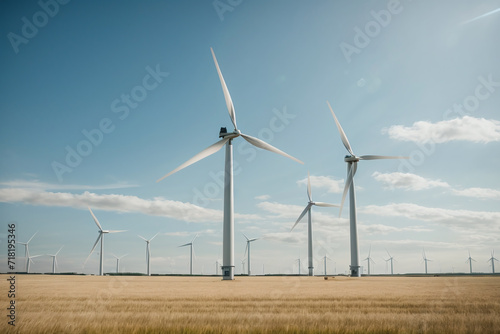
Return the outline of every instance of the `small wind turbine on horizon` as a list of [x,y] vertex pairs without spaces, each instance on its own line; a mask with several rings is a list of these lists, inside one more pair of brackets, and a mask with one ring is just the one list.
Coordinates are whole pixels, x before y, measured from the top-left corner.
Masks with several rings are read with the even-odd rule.
[[323,256],[324,266],[324,275],[327,276],[327,260],[332,260],[328,257],[327,257],[326,253],[324,257]]
[[365,155],[357,156],[354,154],[346,135],[339,122],[328,100],[327,103],[334,119],[340,135],[342,143],[350,155],[345,156],[344,160],[347,164],[347,176],[341,203],[340,207],[339,218],[341,215],[343,206],[348,190],[350,196],[349,200],[350,204],[350,247],[351,254],[350,275],[356,277],[361,277],[358,250],[357,224],[356,215],[356,203],[354,179],[357,169],[357,163],[361,160],[397,159],[408,159],[408,157],[396,156]]
[[198,236],[198,233],[192,240],[190,243],[187,243],[179,246],[177,247],[181,247],[190,246],[190,275],[193,275],[193,260],[194,250],[194,246],[193,244],[195,240]]
[[150,276],[150,264],[151,254],[150,247],[150,243],[158,234],[157,232],[153,237],[149,239],[149,240],[139,235],[138,236],[146,242],[146,254],[147,272],[147,276]]
[[233,157],[232,140],[240,136],[249,143],[254,146],[279,154],[303,164],[304,163],[267,143],[257,138],[242,133],[237,127],[234,105],[212,48],[211,49],[213,59],[217,70],[230,118],[235,130],[228,133],[225,127],[220,129],[219,136],[220,140],[202,151],[172,171],[157,180],[158,182],[182,169],[219,151],[224,145],[226,146],[225,159],[224,194],[223,243],[223,262],[222,271],[224,280],[234,280],[234,200],[233,177]]
[[112,255],[116,260],[116,273],[120,273],[120,264],[119,266],[120,260],[124,257],[128,255],[128,254],[123,255],[120,257],[117,256],[113,254]]
[[337,205],[321,202],[314,202],[312,199],[311,187],[309,171],[308,173],[307,193],[309,201],[305,208],[300,215],[293,226],[291,230],[292,231],[305,215],[307,212],[308,216],[308,271],[309,269],[308,276],[314,276],[313,252],[312,229],[311,210],[312,206],[329,207],[340,207]]
[[254,238],[250,239],[244,234],[243,234],[246,239],[246,245],[244,257],[246,255],[248,255],[247,264],[247,272],[249,277],[251,275],[251,271],[250,258],[251,260],[250,253],[250,246],[251,242],[253,242],[259,240],[258,238]]
[[100,256],[99,271],[99,275],[102,276],[103,274],[103,265],[104,235],[110,233],[114,233],[125,232],[125,230],[103,230],[98,220],[90,208],[89,206],[88,208],[89,210],[93,218],[93,219],[99,230],[98,233],[99,233],[98,237],[95,242],[92,249],[84,263],[84,266],[92,254],[96,247],[99,241],[100,241]]
[[368,272],[367,273],[369,277],[371,273],[370,268],[370,262],[376,263],[375,262],[370,256],[371,252],[371,246],[370,244],[369,252],[367,258],[363,259],[367,261],[367,268]]
[[473,273],[472,266],[472,261],[477,262],[477,261],[472,258],[470,253],[470,249],[468,252],[469,256],[465,262],[467,262],[465,263],[469,262],[470,272],[471,275]]
[[386,249],[387,254],[389,255],[389,259],[384,260],[387,262],[390,261],[391,275],[393,275],[393,259],[394,259],[388,251]]
[[423,260],[421,261],[425,262],[425,274],[428,274],[428,266],[427,262],[433,260],[428,259],[426,256],[425,249],[423,249],[423,253],[422,254]]
[[27,258],[27,269],[26,271],[29,275],[30,271],[30,263],[33,263],[34,265],[34,261],[31,259],[42,256],[43,255],[32,255]]
[[298,264],[298,274],[301,275],[301,260],[299,255],[299,259],[298,257],[294,262],[297,262]]
[[[22,242],[18,242],[16,243],[21,244],[25,246],[26,268],[26,272],[29,273],[29,264],[30,260],[29,249],[29,244],[34,237],[38,232],[38,231],[33,234],[33,235],[28,241],[24,243]],[[31,262],[33,262],[32,260]]]
[[494,275],[495,273],[494,261],[498,261],[496,262],[500,261],[494,257],[494,250],[492,250],[491,254],[491,258],[486,262],[490,261],[491,262],[492,272]]
[[57,264],[57,260],[56,258],[58,254],[62,249],[65,246],[61,246],[59,250],[54,254],[46,254],[51,257],[52,257],[52,274],[55,274]]
[[245,271],[245,261],[246,261],[244,257],[241,261],[242,269],[241,274],[244,275]]

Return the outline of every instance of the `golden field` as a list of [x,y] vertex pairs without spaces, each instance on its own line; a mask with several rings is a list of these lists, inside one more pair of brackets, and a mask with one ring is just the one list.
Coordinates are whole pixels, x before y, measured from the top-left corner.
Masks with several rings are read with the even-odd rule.
[[[217,277],[164,277],[16,275],[16,328],[7,325],[7,311],[4,307],[0,332],[19,333],[283,333],[500,333],[500,277],[365,277],[359,278],[337,277],[326,280],[321,277],[237,277],[235,281],[222,281]],[[1,275],[2,305],[7,306],[8,275]]]

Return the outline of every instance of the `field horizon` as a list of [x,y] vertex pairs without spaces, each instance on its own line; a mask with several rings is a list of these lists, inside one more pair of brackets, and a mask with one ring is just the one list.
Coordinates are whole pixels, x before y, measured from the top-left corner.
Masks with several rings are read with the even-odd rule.
[[[12,333],[158,333],[171,332],[194,333],[308,333],[425,333],[500,333],[500,277],[491,275],[473,276],[406,277],[374,276],[355,278],[329,275],[327,281],[321,276],[239,276],[233,281],[222,281],[220,277],[152,276],[16,275],[16,327],[9,326],[5,317],[1,327]],[[2,284],[8,292],[8,275],[2,274]]]

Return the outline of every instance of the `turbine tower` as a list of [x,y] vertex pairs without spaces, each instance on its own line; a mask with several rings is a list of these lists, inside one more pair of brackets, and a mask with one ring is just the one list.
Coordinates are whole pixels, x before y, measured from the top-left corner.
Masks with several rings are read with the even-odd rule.
[[121,257],[117,257],[116,255],[112,254],[113,257],[117,260],[116,265],[116,273],[119,273],[120,272],[120,268],[119,264],[121,259],[129,254],[122,255]]
[[98,237],[95,242],[92,249],[84,263],[85,264],[95,249],[99,241],[100,241],[100,258],[99,271],[99,275],[102,276],[103,274],[103,264],[104,236],[105,234],[112,233],[125,232],[125,230],[103,230],[100,223],[99,222],[96,217],[93,213],[89,206],[88,208],[89,210],[93,218],[93,219],[99,230],[98,233],[99,233]]
[[233,179],[233,159],[232,140],[240,136],[250,144],[262,149],[277,153],[303,164],[301,161],[276,148],[257,138],[242,133],[237,127],[234,105],[223,77],[213,50],[211,49],[214,62],[218,73],[222,88],[231,121],[234,127],[234,131],[229,133],[227,132],[226,128],[221,128],[219,135],[220,140],[199,153],[172,171],[157,180],[158,182],[180,170],[204,158],[217,152],[226,144],[225,160],[224,193],[223,243],[223,262],[222,271],[224,280],[234,280],[234,212]]
[[472,258],[471,259],[470,251],[468,252],[469,254],[469,256],[467,260],[465,261],[466,263],[469,262],[470,272],[471,275],[473,273],[472,266],[472,261],[477,262],[477,261]]
[[296,262],[298,263],[298,274],[301,275],[301,261],[300,257],[293,262]]
[[149,240],[139,235],[138,236],[146,242],[146,253],[147,271],[147,276],[150,276],[150,260],[151,256],[150,247],[150,243],[158,234],[157,232],[153,237],[149,239]]
[[324,257],[323,256],[324,266],[324,275],[327,276],[327,260],[332,260],[328,257],[327,257],[326,253]]
[[181,247],[190,246],[190,275],[194,274],[193,273],[193,263],[194,247],[193,245],[194,241],[198,236],[197,234],[192,240],[190,243],[187,243],[179,246],[177,247]]
[[427,265],[428,260],[429,261],[433,261],[427,258],[425,253],[425,249],[423,249],[423,253],[422,254],[423,260],[421,261],[425,262],[425,274],[428,274]]
[[394,259],[386,249],[387,254],[388,252],[389,257],[390,258],[385,260],[386,262],[390,261],[391,273],[392,276],[393,274],[393,259]]
[[308,275],[313,276],[314,267],[313,260],[312,229],[311,210],[312,206],[329,207],[340,207],[337,205],[321,202],[314,202],[312,199],[310,178],[309,171],[308,176],[307,193],[309,201],[305,208],[300,215],[293,226],[291,230],[292,231],[305,215],[307,212],[308,216],[308,271],[309,269]]
[[496,262],[500,261],[494,257],[494,249],[491,253],[491,258],[487,261],[491,261],[492,271],[493,274],[495,274],[495,272],[494,261],[498,261]]
[[248,276],[252,275],[251,274],[250,255],[250,243],[254,241],[259,240],[258,238],[249,239],[245,234],[243,234],[247,241],[246,242],[245,255],[248,255],[247,262],[247,268]]
[[[26,243],[20,242],[17,243],[24,245],[25,247],[26,266],[26,271],[28,274],[29,270],[29,261],[30,263],[29,257],[30,259],[29,250],[29,244],[34,237],[38,232],[38,230]],[[32,260],[31,262],[33,262]]]
[[367,258],[363,259],[367,261],[367,268],[368,272],[367,273],[369,277],[371,273],[370,268],[370,262],[376,263],[375,262],[371,257],[370,254],[371,256],[371,246],[370,244],[369,252]]
[[55,274],[57,264],[57,260],[56,258],[58,254],[62,249],[65,246],[61,246],[59,250],[54,254],[48,254],[48,256],[52,257],[52,274]]
[[365,155],[357,156],[354,154],[346,135],[341,126],[328,101],[327,103],[333,116],[337,127],[340,134],[341,140],[349,154],[345,156],[344,160],[347,164],[347,176],[340,209],[339,217],[341,216],[343,205],[348,191],[349,191],[350,211],[350,249],[351,253],[350,276],[358,277],[361,275],[360,270],[358,250],[357,224],[356,215],[356,203],[354,178],[357,168],[357,163],[361,160],[395,159],[408,159],[408,157],[394,156]]

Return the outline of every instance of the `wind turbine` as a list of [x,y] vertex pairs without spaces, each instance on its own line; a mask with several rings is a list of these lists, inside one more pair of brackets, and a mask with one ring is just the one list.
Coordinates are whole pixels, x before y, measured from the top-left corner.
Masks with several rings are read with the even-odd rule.
[[112,254],[113,257],[116,258],[117,262],[116,263],[116,273],[119,273],[120,272],[119,268],[120,268],[119,266],[120,260],[124,257],[128,255],[128,254],[123,255],[120,257],[115,256],[117,255]]
[[250,243],[254,241],[259,240],[258,238],[249,239],[245,234],[243,234],[247,241],[246,242],[245,255],[243,256],[248,255],[247,266],[248,276],[252,275],[251,274],[250,255]]
[[300,256],[298,256],[300,257],[293,262],[298,262],[298,274],[301,275],[301,261]]
[[349,154],[345,156],[344,160],[347,164],[347,176],[341,203],[340,208],[339,217],[341,216],[343,205],[348,191],[349,189],[350,213],[350,241],[351,263],[350,268],[351,276],[358,277],[361,275],[360,270],[358,251],[357,222],[356,219],[356,203],[354,178],[357,168],[357,163],[361,160],[395,159],[408,159],[408,157],[396,156],[365,155],[357,156],[354,154],[346,135],[339,122],[329,102],[327,103],[334,118],[337,127],[340,134],[341,140]]
[[158,234],[157,232],[153,237],[149,239],[149,240],[139,235],[138,236],[146,242],[146,253],[147,271],[147,276],[150,276],[150,259],[151,255],[150,248],[150,243]]
[[327,260],[332,260],[328,257],[327,257],[326,253],[324,257],[323,256],[324,266],[324,275],[327,276]]
[[487,261],[491,261],[492,271],[493,274],[495,274],[495,272],[494,261],[498,261],[496,262],[500,261],[494,257],[494,249],[491,253],[491,258]]
[[215,273],[217,277],[219,275],[219,271],[220,263],[218,258],[215,263]]
[[178,246],[179,247],[190,246],[190,275],[194,274],[193,273],[193,261],[194,247],[193,245],[194,241],[198,236],[197,234],[192,240],[190,243],[188,243]]
[[245,269],[245,261],[247,261],[243,258],[241,261],[242,269],[241,274],[244,275]]
[[363,259],[367,261],[367,263],[368,277],[371,273],[370,268],[370,262],[376,263],[375,262],[370,256],[371,252],[371,246],[370,244],[369,252],[367,258]]
[[312,234],[312,229],[311,210],[312,206],[329,207],[340,207],[337,205],[321,202],[314,202],[312,199],[310,178],[309,171],[308,176],[307,193],[309,201],[305,208],[300,215],[293,226],[291,230],[292,231],[305,215],[307,212],[308,216],[308,264],[309,276],[313,276],[314,265],[313,262],[313,257]]
[[428,272],[427,267],[427,262],[429,261],[433,261],[427,258],[425,253],[425,249],[423,249],[423,252],[422,254],[423,260],[421,261],[425,262],[425,274],[429,273]]
[[56,258],[58,254],[62,249],[65,246],[61,246],[59,250],[54,254],[48,254],[48,256],[52,257],[53,261],[52,262],[52,274],[55,274],[57,264],[57,260]]
[[27,260],[26,261],[26,271],[28,274],[29,270],[29,244],[34,237],[38,232],[38,230],[26,243],[20,242],[17,243],[21,244],[25,246],[25,256]]
[[93,213],[89,206],[88,208],[92,216],[94,221],[99,229],[98,233],[99,233],[98,237],[95,242],[91,251],[84,263],[85,264],[90,256],[91,256],[99,241],[100,241],[100,258],[99,271],[99,275],[102,276],[103,274],[103,262],[104,238],[104,234],[113,233],[123,232],[126,230],[103,230],[100,223],[99,222],[96,217]]
[[477,262],[477,261],[472,258],[471,259],[470,251],[468,252],[469,254],[469,256],[467,260],[465,261],[466,263],[469,262],[470,272],[471,275],[473,273],[472,266],[472,261]]
[[33,256],[28,256],[27,261],[27,265],[26,272],[29,273],[30,273],[30,263],[33,263],[34,265],[34,261],[31,259],[42,256],[43,255],[35,255]]
[[199,153],[172,171],[157,180],[158,182],[180,170],[200,160],[217,152],[226,144],[225,161],[224,194],[223,242],[223,262],[222,271],[224,280],[234,280],[234,214],[233,177],[233,167],[232,140],[240,136],[249,143],[259,148],[280,154],[298,162],[303,163],[299,160],[263,141],[257,138],[242,133],[237,127],[234,105],[223,77],[213,50],[211,49],[213,58],[219,77],[231,121],[234,126],[234,131],[229,133],[227,132],[226,128],[221,128],[219,135],[220,140]]
[[393,275],[393,259],[394,259],[386,249],[387,254],[388,252],[389,257],[390,258],[385,260],[386,262],[390,261],[391,271],[391,275]]

